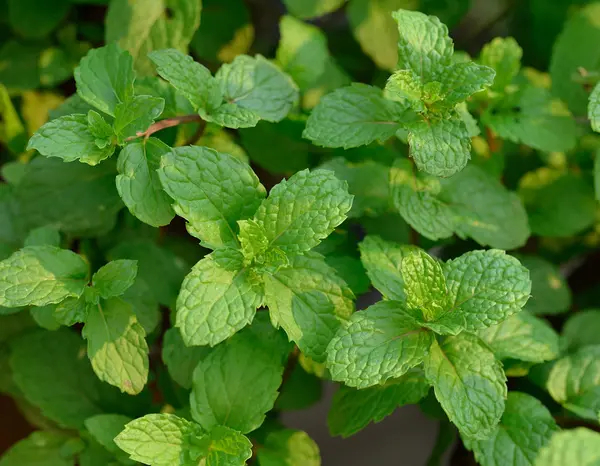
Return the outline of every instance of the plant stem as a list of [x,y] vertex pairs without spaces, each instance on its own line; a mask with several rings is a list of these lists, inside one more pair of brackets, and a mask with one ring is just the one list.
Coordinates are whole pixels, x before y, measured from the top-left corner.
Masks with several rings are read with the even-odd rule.
[[[161,130],[181,124],[185,123],[196,122],[201,122],[200,129],[203,133],[206,123],[198,114],[190,114],[177,117],[170,118],[158,121],[153,124],[144,132],[139,132],[134,136],[127,138],[126,141],[130,141],[141,137],[147,139],[153,134]],[[199,139],[201,133],[197,132]]]

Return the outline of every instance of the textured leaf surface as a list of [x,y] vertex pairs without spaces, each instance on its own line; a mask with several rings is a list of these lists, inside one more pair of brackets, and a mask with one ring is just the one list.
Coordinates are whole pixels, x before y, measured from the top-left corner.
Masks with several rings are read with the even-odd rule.
[[596,85],[590,95],[588,107],[588,116],[592,129],[597,132],[600,132],[600,85]]
[[162,113],[164,109],[165,103],[163,98],[144,95],[139,95],[116,105],[114,127],[119,144],[123,144],[128,138],[137,136],[147,130]]
[[69,297],[77,297],[81,295],[87,282],[88,266],[80,256],[71,251],[61,249],[54,246],[31,246],[19,250],[0,263],[0,305],[7,307],[16,307],[28,305],[40,306],[57,303]]
[[533,465],[540,449],[548,444],[553,434],[559,430],[551,414],[545,406],[535,398],[524,393],[516,392],[509,392],[504,413],[499,424],[487,440],[477,440],[466,437],[462,439],[469,450],[473,451],[478,463],[483,466],[502,466],[509,464],[516,466],[529,466]]
[[80,97],[92,106],[105,113],[114,116],[117,104],[129,100],[133,95],[133,84],[135,77],[133,69],[133,59],[129,53],[120,49],[115,43],[100,48],[91,50],[81,61],[79,66],[75,70],[75,78],[77,86],[77,92]]
[[252,456],[253,446],[249,439],[240,433],[232,429],[222,426],[215,426],[209,433],[190,440],[190,448],[183,455],[193,462],[188,464],[197,464],[209,466],[242,466],[246,465],[246,461]]
[[499,250],[489,250],[485,251],[472,251],[465,254],[456,259],[449,261],[443,266],[452,309],[462,313],[466,320],[467,330],[475,330],[485,328],[498,323],[521,310],[529,298],[531,287],[531,283],[528,270],[521,265],[518,260]]
[[576,352],[561,359],[552,367],[547,383],[547,388],[552,397],[566,408],[579,416],[596,421],[600,410],[600,345],[582,347]]
[[103,148],[99,148],[96,143],[96,138],[89,129],[87,115],[75,114],[61,117],[48,122],[37,131],[29,141],[27,148],[36,150],[46,157],[54,157],[59,158],[66,162],[71,162],[77,160],[90,165],[96,165],[113,154],[114,146],[108,145]]
[[457,426],[463,435],[484,440],[496,428],[504,410],[507,393],[506,379],[500,363],[495,359],[493,353],[476,337],[466,332],[457,336],[447,338],[441,345],[434,341],[425,360],[425,374],[430,383],[433,384],[436,397],[451,421]]
[[136,419],[127,424],[124,429],[115,439],[115,443],[124,451],[129,454],[131,459],[154,466],[170,466],[174,464],[179,464],[180,458],[186,446],[186,438],[191,434],[196,433],[199,429],[191,422],[172,414],[149,414],[141,418]]
[[278,466],[284,464],[287,466],[321,466],[321,460],[318,445],[305,432],[287,429],[269,433],[266,438],[264,447],[258,452],[257,457],[259,466]]
[[257,307],[262,303],[262,297],[251,281],[248,269],[243,267],[241,254],[233,249],[215,252],[199,261],[184,280],[177,301],[176,325],[180,330],[186,345],[208,345],[213,346],[228,338],[251,322],[254,317]]
[[348,192],[347,183],[336,178],[333,172],[325,170],[303,170],[295,174],[287,180],[283,180],[271,190],[267,199],[263,201],[256,212],[255,219],[265,230],[270,246],[275,246],[287,253],[298,253],[306,251],[316,246],[333,231],[335,227],[342,223],[351,207],[353,198]]
[[131,143],[126,145],[119,154],[117,169],[119,173],[116,178],[116,185],[120,196],[131,213],[143,222],[155,227],[168,225],[175,215],[171,206],[171,199],[164,191],[161,185],[157,171],[162,156],[168,153],[172,149],[161,141],[155,138],[150,138],[144,143]]
[[514,38],[510,37],[497,37],[483,47],[479,59],[480,63],[494,69],[496,74],[492,88],[501,91],[512,82],[513,78],[517,75],[520,69],[523,51]]
[[404,307],[403,303],[395,301],[383,301],[353,315],[347,325],[340,328],[326,350],[328,354],[327,364],[333,380],[342,382],[351,387],[364,388],[383,383],[389,379],[399,377],[422,361],[432,340],[432,334],[426,330],[422,329]]
[[208,431],[218,425],[226,426],[244,433],[253,431],[263,423],[266,414],[273,406],[278,395],[278,389],[281,384],[283,369],[283,355],[280,350],[281,346],[281,334],[275,335],[275,330],[271,328],[270,335],[266,338],[248,328],[215,349],[197,365],[193,378],[193,387],[190,401],[193,419]]
[[555,433],[550,440],[549,444],[542,448],[534,464],[536,466],[560,466],[568,464],[576,464],[580,466],[597,466],[600,461],[600,434],[586,428],[579,427],[571,430],[567,430]]
[[145,332],[143,328],[138,322],[130,304],[119,298],[113,298],[106,300],[101,300],[97,307],[89,309],[82,335],[88,340],[88,354],[94,370],[100,379],[119,388],[123,392],[134,395],[139,393],[147,382],[149,366],[148,355],[148,346],[145,340]]
[[339,147],[348,148],[361,146],[376,141],[383,142],[393,136],[400,127],[399,121],[403,119],[404,105],[384,99],[381,89],[362,84],[355,83],[350,86],[339,89],[323,97],[308,119],[306,128],[302,136],[310,140],[315,144],[324,147]]
[[325,261],[323,257],[313,252],[292,257],[289,267],[283,268],[272,274],[264,274],[265,292],[265,302],[269,309],[272,322],[277,326],[281,326],[304,354],[317,362],[324,362],[326,358],[326,348],[340,326],[348,320],[354,309],[352,292],[347,285]]
[[363,429],[371,422],[379,422],[394,412],[396,408],[404,405],[417,403],[426,396],[429,390],[429,384],[421,370],[411,370],[399,378],[390,380],[384,384],[359,390],[345,386],[341,386],[334,396],[328,416],[328,423],[331,434],[337,436],[348,437]]
[[99,293],[101,297],[105,299],[122,295],[128,289],[133,285],[137,274],[137,262],[133,260],[120,259],[108,263],[99,269],[92,277],[92,284]]
[[188,231],[200,239],[209,247],[213,248],[224,245],[233,245],[237,243],[236,232],[236,221],[252,216],[265,196],[265,190],[250,167],[232,156],[204,147],[191,146],[177,148],[163,157],[159,174],[161,182],[165,190],[175,201],[174,208],[176,213],[189,221]]
[[494,81],[495,71],[489,67],[476,64],[470,61],[456,63],[452,65],[444,71],[441,77],[441,90],[443,97],[443,104],[449,108],[453,107],[458,103],[465,101],[470,96],[491,86]]

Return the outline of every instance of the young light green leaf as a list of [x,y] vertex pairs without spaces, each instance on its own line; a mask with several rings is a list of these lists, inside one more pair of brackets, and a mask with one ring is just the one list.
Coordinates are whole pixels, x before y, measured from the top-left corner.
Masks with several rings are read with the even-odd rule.
[[554,433],[548,444],[542,448],[534,464],[536,466],[563,466],[569,464],[581,466],[596,466],[600,460],[600,434],[586,428],[579,427],[577,428]]
[[252,442],[246,437],[240,433],[227,427],[221,426],[216,426],[208,433],[201,436],[191,437],[189,440],[189,448],[184,451],[184,464],[195,464],[209,466],[244,466],[253,453]]
[[454,50],[453,43],[448,34],[448,29],[436,16],[429,16],[417,11],[399,10],[391,14],[398,25],[399,36],[398,49],[398,68],[411,70],[418,75],[422,83],[433,81],[449,67]]
[[67,428],[83,429],[85,419],[103,412],[101,401],[102,384],[94,374],[87,358],[80,356],[84,346],[82,340],[76,333],[65,328],[52,332],[44,331],[28,332],[11,341],[10,366],[14,382],[29,403],[39,408],[44,416]]
[[559,430],[552,415],[544,405],[535,398],[524,393],[510,391],[508,395],[506,406],[499,425],[492,432],[489,438],[480,440],[462,437],[466,447],[473,452],[478,463],[482,466],[505,466],[508,457],[510,462],[513,466],[529,466],[533,465],[540,449],[547,445],[553,434]]
[[446,338],[442,344],[434,341],[424,362],[426,377],[434,387],[435,395],[449,418],[458,428],[463,435],[478,439],[486,439],[497,426],[505,407],[505,399],[507,395],[506,378],[499,361],[495,359],[493,354],[476,336],[466,333]]
[[281,335],[270,329],[270,337],[264,338],[250,327],[212,350],[196,367],[193,377],[193,387],[190,401],[193,419],[209,432],[216,426],[221,425],[246,433],[253,431],[263,423],[266,414],[273,406],[278,395],[278,389],[281,383],[284,368],[282,362],[284,355],[280,352],[281,344]]
[[317,362],[325,362],[327,346],[340,326],[348,320],[354,309],[352,292],[347,285],[325,261],[322,255],[312,252],[291,257],[289,266],[281,269],[274,273],[265,273],[263,277],[265,289],[265,303],[268,307],[272,323],[277,327],[282,326],[289,338],[297,344],[302,353]]
[[116,178],[116,185],[120,196],[131,213],[143,222],[155,227],[163,226],[169,224],[175,215],[171,206],[171,198],[163,191],[157,171],[160,165],[161,157],[172,149],[157,138],[150,138],[142,143],[131,143],[126,145],[119,154],[117,169],[119,173]]
[[596,84],[591,94],[590,95],[588,107],[588,116],[592,129],[597,132],[600,132],[600,85]]
[[333,231],[335,227],[342,223],[351,207],[353,198],[348,192],[347,183],[336,178],[333,172],[324,170],[310,170],[306,169],[295,174],[287,180],[283,180],[272,189],[267,199],[262,202],[255,214],[255,220],[265,229],[270,247],[277,247],[290,254],[305,252],[316,246]]
[[191,102],[195,111],[202,109],[208,112],[213,111],[221,105],[223,97],[219,84],[207,68],[192,59],[192,57],[174,49],[167,49],[151,52],[149,56],[156,66],[157,73],[166,80]]
[[455,63],[445,70],[441,76],[441,93],[443,97],[442,106],[449,108],[453,108],[457,104],[465,101],[468,97],[491,86],[494,81],[495,75],[494,69],[487,66],[482,66],[470,61]]
[[383,142],[393,136],[401,126],[399,122],[408,118],[404,104],[390,101],[385,99],[380,89],[363,84],[354,83],[350,86],[339,89],[323,97],[313,110],[307,122],[303,137],[310,140],[317,145],[325,147],[341,147],[345,149],[365,145],[375,141]]
[[424,251],[420,249],[416,249],[403,257],[401,265],[401,272],[404,284],[404,290],[406,294],[406,304],[413,309],[421,310],[426,321],[434,321],[445,313],[448,306],[448,294],[443,270],[439,262]]
[[97,138],[92,132],[88,125],[87,115],[79,114],[65,116],[52,120],[41,127],[30,139],[27,148],[28,150],[35,149],[46,157],[56,157],[68,162],[79,160],[90,165],[96,165],[111,156],[115,149],[114,145],[108,144],[101,149],[96,142]]
[[199,346],[190,347],[186,346],[178,329],[174,328],[169,328],[164,335],[162,351],[162,358],[167,367],[169,374],[175,382],[187,389],[192,388],[192,378],[193,372],[198,363],[210,353],[211,349],[206,347],[197,347]]
[[180,329],[184,341],[187,346],[206,345],[214,346],[230,337],[245,326],[251,323],[258,307],[263,299],[260,292],[252,282],[249,270],[244,267],[242,255],[237,249],[223,249],[206,256],[195,265],[184,280],[177,302],[176,326]]
[[145,332],[132,311],[131,305],[119,298],[112,298],[105,300],[101,300],[98,305],[89,309],[82,335],[88,340],[88,354],[94,370],[98,377],[102,380],[117,387],[123,392],[133,395],[140,393],[147,381],[149,368],[148,355],[148,346],[145,339]]
[[99,293],[101,297],[106,299],[122,295],[129,288],[133,285],[137,274],[137,261],[122,259],[110,262],[99,269],[92,277],[92,284]]
[[161,182],[165,190],[175,201],[174,208],[176,213],[188,220],[188,232],[199,239],[208,247],[213,248],[225,245],[237,246],[236,221],[251,217],[267,193],[250,167],[232,156],[205,147],[191,146],[176,148],[162,158],[161,167],[158,171]]
[[89,130],[95,138],[95,143],[98,148],[103,149],[112,143],[112,138],[114,134],[114,131],[112,126],[104,120],[103,116],[93,110],[89,110],[87,114],[87,118]]
[[493,68],[496,72],[496,76],[492,85],[492,89],[502,91],[508,86],[517,75],[520,69],[523,51],[514,38],[510,37],[497,37],[483,47],[478,61],[483,65]]
[[384,240],[378,236],[372,235],[367,235],[359,245],[361,260],[372,283],[383,295],[387,299],[402,301],[406,301],[406,295],[404,289],[405,285],[401,270],[402,259],[417,249],[413,246],[399,245]]
[[430,387],[421,370],[415,369],[408,372],[399,378],[390,380],[384,384],[359,390],[342,385],[335,394],[328,416],[328,424],[331,435],[337,436],[348,437],[363,429],[371,422],[377,423],[394,412],[396,408],[409,404],[416,404],[427,395]]
[[117,104],[129,100],[133,95],[133,84],[135,77],[133,69],[133,60],[129,52],[121,50],[117,44],[112,43],[103,47],[91,50],[81,61],[74,73],[78,95],[85,101],[99,110],[114,117]]
[[559,338],[557,333],[543,320],[537,318],[526,311],[521,311],[498,324],[490,327],[478,330],[477,334],[493,351],[498,359],[514,359],[539,363],[555,359],[559,356]]
[[571,305],[571,292],[568,285],[559,268],[555,265],[540,257],[532,256],[518,256],[519,259],[523,266],[529,270],[532,283],[532,287],[531,296],[525,307],[528,311],[535,315],[552,314],[557,314],[567,311]]
[[119,414],[98,414],[85,420],[85,426],[94,439],[107,450],[121,459],[124,455],[124,461],[127,465],[131,463],[121,449],[117,445],[114,440],[117,435],[123,431],[126,425],[132,421],[130,417]]
[[319,28],[296,19],[292,16],[286,15],[281,18],[279,25],[281,38],[276,53],[276,59],[284,71],[290,75],[302,90],[307,89],[316,82],[325,71],[326,65],[330,58],[327,46],[327,40],[325,35]]
[[264,447],[258,451],[257,458],[259,466],[277,466],[285,464],[287,466],[321,466],[321,460],[318,445],[305,432],[287,429],[270,432],[266,437]]
[[114,440],[118,447],[130,455],[131,460],[154,466],[171,466],[175,464],[180,464],[180,459],[188,446],[188,438],[201,433],[200,429],[191,422],[173,414],[149,414],[132,421],[127,424],[122,432],[117,435]]
[[471,331],[488,327],[500,323],[508,317],[520,311],[528,300],[531,290],[531,281],[529,277],[529,271],[516,259],[499,250],[482,250],[469,252],[456,259],[448,261],[443,267],[452,310],[463,314],[466,320],[466,329]]
[[30,246],[17,251],[8,258],[0,262],[0,306],[11,307],[16,307],[28,305],[40,306],[57,303],[69,297],[77,297],[81,295],[87,282],[88,266],[82,257],[71,251],[61,249],[54,246]]
[[118,143],[123,145],[128,138],[137,136],[147,130],[162,113],[164,109],[165,102],[162,98],[143,95],[139,95],[123,102],[117,104],[115,108],[115,115],[114,128],[117,138]]
[[566,408],[581,417],[597,421],[600,410],[600,345],[584,346],[574,353],[561,359],[552,367],[547,383],[547,388],[552,398]]
[[410,147],[410,153],[418,169],[429,174],[440,177],[449,177],[462,170],[470,159],[471,143],[467,129],[462,119],[456,115],[450,119],[443,119],[419,120],[406,125],[409,131],[408,140]]
[[565,351],[574,351],[579,349],[588,345],[600,345],[600,310],[594,309],[589,309],[572,314],[562,328],[561,341],[561,348]]
[[240,230],[238,236],[242,253],[246,262],[250,262],[260,254],[267,250],[269,243],[266,232],[263,226],[252,219],[247,220],[242,220],[238,221],[239,229]]
[[273,64],[260,55],[253,58],[245,55],[239,55],[229,64],[225,64],[220,68],[215,77],[220,85],[224,98],[227,102],[252,112],[262,119],[273,122],[279,121],[285,118],[298,99],[298,89],[290,77]]
[[65,443],[73,438],[61,432],[45,431],[36,431],[24,439],[17,442],[7,451],[3,455],[0,460],[0,466],[33,466],[37,465],[60,466],[72,466],[74,461],[72,457],[63,454]]
[[332,379],[360,389],[384,383],[389,379],[399,377],[415,366],[422,362],[432,341],[432,333],[420,327],[402,302],[395,301],[382,301],[363,311],[353,314],[349,323],[339,329],[327,348],[327,363]]
[[25,239],[24,245],[25,247],[32,246],[49,246],[60,247],[60,235],[59,231],[55,228],[50,226],[44,226],[42,227],[36,228],[30,231]]

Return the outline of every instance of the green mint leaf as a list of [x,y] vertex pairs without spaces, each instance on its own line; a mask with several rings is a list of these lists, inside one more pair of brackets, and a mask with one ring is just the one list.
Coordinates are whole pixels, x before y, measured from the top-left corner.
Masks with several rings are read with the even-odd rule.
[[40,465],[63,466],[71,466],[74,460],[63,454],[63,448],[70,437],[63,433],[50,431],[36,431],[24,439],[19,441],[4,453],[0,460],[0,466],[29,466]]
[[129,51],[134,58],[136,70],[143,75],[150,75],[154,74],[154,68],[148,56],[148,52],[159,49],[173,48],[185,52],[199,26],[202,7],[202,3],[191,0],[178,0],[167,3],[163,1],[151,0],[132,4],[125,0],[115,0],[110,2],[106,18],[105,39],[106,43],[117,42],[124,49]]
[[200,433],[199,428],[189,421],[172,414],[149,414],[132,421],[127,424],[122,432],[115,437],[114,441],[120,449],[128,453],[132,460],[155,466],[171,466],[175,464],[180,464],[180,459],[188,445],[188,437]]
[[492,129],[499,137],[517,143],[522,143],[542,151],[568,151],[576,145],[579,132],[575,121],[569,111],[561,102],[554,99],[548,90],[530,85],[523,85],[520,90],[507,95],[495,105],[491,105],[481,117],[481,121]]
[[410,103],[410,105],[415,111],[424,113],[427,109],[423,100],[425,97],[423,94],[423,84],[417,74],[411,70],[397,70],[388,79],[384,91],[385,97],[390,100],[401,102],[405,99]]
[[[519,193],[527,210],[532,233],[542,236],[553,237],[563,237],[575,235],[590,227],[595,221],[596,202],[592,185],[583,176],[572,173],[566,173],[546,167],[543,167],[524,175],[519,182]],[[573,209],[573,205],[577,205],[578,209]]]
[[211,111],[219,107],[224,99],[219,84],[207,68],[195,61],[189,56],[175,49],[167,49],[150,52],[149,57],[156,66],[157,73],[189,100],[195,111],[202,109],[207,111]]
[[137,273],[137,261],[121,259],[110,262],[99,269],[92,277],[92,283],[94,287],[99,293],[101,297],[106,299],[124,294],[126,290],[132,286],[135,280]]
[[495,76],[495,72],[493,68],[486,66],[479,65],[473,62],[470,61],[453,64],[442,73],[441,80],[441,92],[443,96],[443,107],[453,108],[457,104],[464,101],[472,95],[485,89],[493,84]]
[[36,132],[29,141],[27,150],[35,149],[46,157],[56,157],[68,162],[79,160],[90,165],[96,165],[111,156],[115,150],[114,145],[107,144],[101,149],[96,142],[98,140],[89,127],[87,115],[75,114],[61,117],[47,123]]
[[119,144],[123,145],[129,137],[134,137],[147,130],[150,126],[163,112],[165,103],[164,99],[145,95],[131,97],[131,99],[117,104],[115,108],[115,114],[114,129],[117,136],[117,140]]
[[236,221],[248,218],[253,215],[267,193],[250,167],[232,156],[203,147],[195,147],[179,147],[163,156],[159,176],[164,189],[175,201],[174,208],[176,213],[188,220],[188,232],[199,239],[208,247],[213,248],[225,245],[237,246],[236,229]]
[[255,126],[260,120],[260,116],[253,111],[236,105],[236,104],[227,102],[225,103],[209,114],[201,113],[202,118],[217,125],[232,128],[250,128]]
[[60,235],[59,231],[55,228],[50,226],[43,226],[30,231],[25,239],[24,245],[25,247],[32,246],[49,246],[60,247]]
[[164,333],[162,352],[162,359],[166,366],[172,379],[186,389],[191,389],[193,372],[198,363],[210,353],[210,348],[197,346],[191,347],[186,346],[178,329],[174,328],[170,328]]
[[321,466],[321,460],[318,445],[305,432],[288,429],[284,429],[268,433],[263,447],[257,453],[258,466],[278,466],[284,464],[290,466]]
[[600,371],[600,345],[582,347],[576,352],[561,359],[555,363],[550,372],[546,386],[553,399],[569,410],[581,417],[597,422],[600,409]]
[[542,403],[532,396],[518,392],[509,392],[504,413],[499,424],[487,439],[479,440],[463,437],[466,447],[473,452],[478,463],[482,466],[505,466],[507,458],[511,458],[511,463],[515,466],[529,466],[533,464],[541,448],[548,444],[553,434],[559,430],[552,415]]
[[149,286],[142,278],[138,276],[132,286],[127,289],[121,298],[132,306],[137,319],[144,329],[147,335],[151,334],[158,326],[161,321],[162,315],[159,307],[159,303]]
[[283,180],[271,190],[267,199],[262,202],[255,214],[255,220],[263,227],[266,232],[270,247],[276,246],[287,253],[299,253],[307,251],[316,246],[346,219],[347,212],[351,209],[353,197],[348,192],[347,183],[336,178],[333,172],[325,170],[311,170],[307,169],[296,173],[287,180]]
[[64,20],[68,13],[71,5],[69,1],[62,0],[58,0],[55,5],[51,5],[41,4],[34,0],[26,0],[22,2],[13,0],[9,0],[7,10],[10,27],[26,38],[40,38],[49,34]]
[[306,90],[318,80],[325,71],[326,66],[330,59],[326,36],[318,27],[300,21],[291,16],[287,15],[282,17],[279,24],[281,37],[276,53],[276,59],[281,68],[292,77],[301,90]]
[[273,325],[283,327],[289,338],[297,344],[302,353],[317,362],[325,362],[327,346],[341,325],[347,321],[354,309],[352,292],[347,285],[325,261],[324,257],[312,251],[291,258],[289,266],[281,269],[274,273],[267,273],[263,275],[265,294],[265,302],[268,307]]
[[0,124],[0,139],[8,148],[12,153],[20,153],[24,148],[26,144],[27,134],[26,130],[12,102],[8,91],[4,85],[0,84],[0,114],[3,120]]
[[121,151],[119,155],[117,167],[119,173],[116,178],[117,189],[124,203],[132,214],[143,222],[155,227],[163,226],[169,224],[175,215],[171,206],[171,199],[163,190],[157,170],[160,166],[161,157],[172,149],[157,138],[150,138],[144,142],[127,144]]
[[557,333],[543,320],[536,318],[525,310],[514,315],[494,326],[477,331],[477,335],[492,349],[498,359],[504,359],[508,358],[539,363],[555,359],[559,356],[559,338]]
[[524,52],[513,37],[496,37],[482,48],[479,61],[483,65],[493,68],[496,72],[495,78],[491,88],[498,91],[503,91],[513,80],[517,75],[521,67],[521,59]]
[[401,301],[382,301],[363,311],[353,314],[348,324],[340,328],[330,343],[327,350],[327,363],[332,379],[360,389],[384,383],[389,379],[399,377],[423,361],[432,339],[432,333],[420,327]]
[[130,417],[118,414],[100,414],[91,417],[85,420],[85,427],[95,440],[107,450],[114,455],[127,464],[130,463],[127,457],[117,445],[114,440],[117,435],[124,430],[126,424],[132,421]]
[[266,336],[256,332],[250,327],[213,349],[207,357],[201,360],[194,371],[192,393],[190,397],[192,416],[205,430],[209,431],[219,424],[246,433],[251,432],[260,426],[265,418],[265,413],[272,409],[278,394],[278,389],[281,384],[283,371],[283,361],[286,355],[279,350],[282,346],[282,336],[271,327]]
[[83,331],[84,338],[88,340],[88,354],[94,370],[98,377],[102,380],[117,387],[123,392],[133,395],[140,393],[147,381],[149,368],[148,355],[148,346],[145,340],[145,333],[134,314],[131,305],[119,298],[113,298],[105,300],[101,300],[98,305],[89,309]]
[[203,345],[214,346],[230,337],[238,331],[252,322],[257,308],[261,303],[263,298],[251,279],[249,270],[243,266],[241,253],[233,249],[221,249],[205,257],[197,263],[183,281],[177,303],[176,325],[180,330],[186,346]]
[[430,386],[421,370],[415,369],[398,378],[387,381],[385,384],[359,390],[343,386],[335,393],[328,416],[328,424],[331,435],[337,436],[348,437],[362,430],[371,422],[377,423],[393,413],[395,409],[404,405],[417,403],[429,393]]
[[55,304],[48,305],[39,307],[34,307],[30,308],[30,314],[33,319],[37,324],[39,326],[45,329],[53,331],[58,329],[60,326],[60,322],[55,318],[54,313],[56,306]]
[[283,2],[290,14],[303,19],[309,19],[319,17],[325,15],[334,11],[341,7],[345,0],[325,0],[319,2],[307,3],[303,0],[283,0]]
[[105,121],[103,117],[97,112],[93,110],[89,110],[87,114],[87,118],[89,130],[95,138],[95,143],[98,148],[102,149],[111,144],[114,133],[113,127]]
[[561,348],[565,351],[575,351],[588,345],[600,345],[600,310],[592,309],[578,312],[570,316],[562,328],[561,341]]
[[441,345],[435,340],[432,344],[424,363],[426,377],[434,387],[435,396],[450,419],[463,435],[479,439],[486,439],[496,427],[504,410],[507,392],[506,379],[501,365],[494,357],[493,353],[476,337],[467,333],[463,333],[457,336],[447,337]]
[[588,116],[592,129],[597,132],[600,132],[600,85],[597,84],[590,95],[588,107]]
[[290,77],[273,64],[260,55],[253,58],[245,55],[239,55],[229,64],[224,64],[218,71],[215,76],[221,87],[225,101],[252,112],[262,119],[273,122],[280,121],[286,117],[298,99],[298,89]]
[[404,290],[406,294],[406,304],[411,308],[420,310],[427,321],[435,320],[439,317],[444,314],[448,306],[448,292],[446,288],[446,282],[442,268],[439,262],[424,251],[420,249],[415,249],[403,257],[401,265],[401,272],[404,284]]
[[239,239],[241,250],[244,256],[245,262],[249,262],[267,250],[269,246],[269,239],[267,238],[267,234],[263,226],[252,219],[247,220],[242,220],[238,221],[239,229],[238,239]]
[[410,147],[410,153],[418,169],[435,176],[442,177],[449,177],[462,170],[470,159],[471,143],[467,129],[463,121],[455,114],[451,119],[442,119],[420,120],[406,125],[409,132],[408,139]]
[[500,323],[508,317],[520,311],[528,300],[531,289],[531,281],[529,277],[529,271],[516,259],[499,250],[489,250],[485,251],[472,251],[465,254],[456,259],[448,261],[443,267],[452,310],[464,315],[466,322],[466,329],[470,331],[485,328]]
[[432,81],[442,74],[450,64],[454,49],[452,40],[448,37],[448,28],[436,17],[426,15],[420,12],[404,10],[399,10],[391,14],[398,25],[399,36],[398,49],[398,68],[412,70],[420,79],[424,83]]
[[536,315],[551,314],[556,314],[564,312],[570,308],[572,299],[571,292],[567,283],[560,270],[560,268],[542,258],[534,256],[517,256],[524,267],[530,271],[530,276],[532,283],[532,287],[531,296],[524,308]]
[[188,440],[190,444],[189,449],[184,452],[185,464],[200,464],[208,466],[243,466],[247,464],[246,460],[250,459],[253,451],[252,444],[249,439],[240,433],[232,429],[222,426],[215,426],[208,434],[194,437]]
[[387,299],[402,301],[406,301],[406,295],[404,289],[405,285],[401,270],[401,264],[403,259],[417,248],[413,246],[400,245],[390,242],[384,240],[378,236],[372,235],[367,235],[359,245],[361,260],[372,283],[382,294]]
[[12,340],[10,344],[10,367],[14,381],[27,401],[40,409],[43,415],[64,427],[76,429],[83,429],[85,419],[103,412],[100,400],[102,385],[94,374],[87,358],[81,356],[84,345],[80,337],[75,333],[67,329],[60,329],[53,332],[39,330],[34,332],[29,332]]
[[66,326],[70,326],[76,323],[84,323],[87,313],[87,304],[85,294],[77,298],[67,298],[56,306],[54,314],[56,320],[61,324]]
[[74,74],[77,86],[77,94],[89,104],[108,115],[115,116],[115,111],[117,104],[129,100],[133,95],[133,84],[135,77],[133,69],[133,60],[129,52],[121,50],[119,46],[113,43],[90,51],[81,61]]
[[600,460],[600,434],[586,428],[579,427],[574,429],[557,432],[551,438],[549,443],[542,448],[534,464],[536,466],[560,466],[568,464],[576,464],[579,466],[595,466]]
[[80,256],[71,251],[61,249],[54,246],[29,246],[18,251],[0,263],[0,306],[11,307],[16,307],[29,305],[40,306],[57,303],[69,297],[77,297],[81,295],[87,282],[88,266]]
[[304,138],[311,140],[314,144],[325,147],[341,147],[345,149],[365,145],[375,141],[383,142],[393,136],[401,126],[399,122],[407,118],[405,114],[405,105],[384,99],[381,89],[363,84],[354,83],[350,86],[339,89],[323,97],[309,117],[303,134]]

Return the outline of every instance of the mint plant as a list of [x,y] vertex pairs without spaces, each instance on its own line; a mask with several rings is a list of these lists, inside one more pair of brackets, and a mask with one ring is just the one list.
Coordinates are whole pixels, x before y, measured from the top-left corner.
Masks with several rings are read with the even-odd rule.
[[[401,421],[405,405],[414,405],[440,425],[432,452],[420,452],[426,464],[463,464],[533,466],[596,465],[600,458],[600,300],[597,292],[598,204],[600,193],[600,72],[594,44],[600,39],[600,3],[580,2],[509,4],[491,24],[467,14],[471,2],[420,1],[413,5],[367,0],[283,1],[281,6],[238,0],[76,1],[8,0],[0,17],[4,30],[0,51],[0,401],[12,399],[6,426],[19,416],[30,426],[13,445],[0,445],[0,465],[313,466],[335,463],[336,453],[318,433],[291,428],[283,412],[307,409],[322,400],[325,386],[336,386],[332,400],[326,399],[329,434],[349,438],[392,415]],[[358,463],[368,463],[374,456],[369,450]]]

